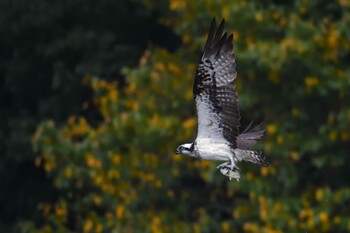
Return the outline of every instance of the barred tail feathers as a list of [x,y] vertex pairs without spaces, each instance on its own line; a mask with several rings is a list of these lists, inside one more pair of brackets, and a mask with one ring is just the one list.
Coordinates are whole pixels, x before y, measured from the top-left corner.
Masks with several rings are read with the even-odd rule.
[[240,160],[246,161],[263,166],[269,166],[269,162],[267,161],[266,161],[265,157],[262,153],[261,151],[244,150],[239,150],[238,148],[238,153],[236,153],[237,158]]

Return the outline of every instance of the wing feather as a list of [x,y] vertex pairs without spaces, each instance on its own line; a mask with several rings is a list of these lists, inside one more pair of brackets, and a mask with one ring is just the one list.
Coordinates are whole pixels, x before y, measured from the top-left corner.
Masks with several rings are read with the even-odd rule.
[[194,96],[196,103],[198,118],[198,133],[197,138],[210,138],[214,141],[225,141],[235,148],[237,147],[237,138],[239,134],[240,118],[240,114],[238,106],[238,99],[234,81],[237,75],[235,67],[235,57],[233,53],[232,34],[227,37],[227,33],[223,34],[224,24],[224,20],[220,23],[219,27],[216,27],[216,22],[213,18],[209,31],[208,36],[201,59],[198,65],[193,90]]
[[261,124],[256,126],[253,128],[252,129],[253,121],[250,122],[250,123],[244,131],[238,136],[237,141],[237,147],[240,149],[247,150],[251,150],[253,147],[257,142],[257,140],[261,139],[264,135],[265,131],[264,129],[261,129]]

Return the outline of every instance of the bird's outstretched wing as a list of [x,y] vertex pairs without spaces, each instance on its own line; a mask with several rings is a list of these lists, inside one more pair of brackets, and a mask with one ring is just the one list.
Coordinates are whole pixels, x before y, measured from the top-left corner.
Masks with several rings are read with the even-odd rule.
[[227,32],[223,34],[224,20],[217,26],[214,18],[210,27],[208,36],[202,56],[197,68],[193,89],[194,96],[196,104],[198,119],[198,132],[197,139],[204,138],[210,139],[214,142],[226,142],[236,149],[237,145],[237,138],[239,134],[240,118],[240,114],[238,106],[238,99],[234,81],[237,75],[235,67],[235,57],[233,53],[233,44],[232,46],[233,34],[227,36]]

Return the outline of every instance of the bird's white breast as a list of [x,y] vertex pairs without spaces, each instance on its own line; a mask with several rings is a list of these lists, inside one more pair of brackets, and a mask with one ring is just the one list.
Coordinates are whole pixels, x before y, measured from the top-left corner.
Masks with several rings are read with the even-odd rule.
[[224,142],[220,142],[218,141],[212,140],[209,138],[197,138],[196,142],[197,150],[201,159],[205,160],[222,161],[228,161],[232,155],[231,149],[229,145]]

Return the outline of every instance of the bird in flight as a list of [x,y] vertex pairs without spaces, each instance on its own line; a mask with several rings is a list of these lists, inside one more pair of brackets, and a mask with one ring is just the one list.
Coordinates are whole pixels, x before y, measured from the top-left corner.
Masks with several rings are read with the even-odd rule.
[[252,128],[252,123],[241,133],[239,132],[240,122],[240,113],[238,105],[238,99],[234,81],[237,75],[235,57],[233,53],[233,34],[228,36],[227,32],[223,33],[225,21],[223,19],[217,28],[215,17],[211,23],[206,43],[201,58],[197,67],[196,76],[194,81],[193,92],[198,118],[198,127],[197,136],[194,142],[180,145],[176,150],[176,154],[183,154],[199,159],[217,161],[225,161],[217,167],[223,175],[228,176],[230,180],[234,177],[238,182],[240,178],[239,170],[237,163],[241,161],[246,161],[264,166],[268,165],[261,152],[255,151],[251,149],[264,134],[265,130],[259,130],[258,127]]

